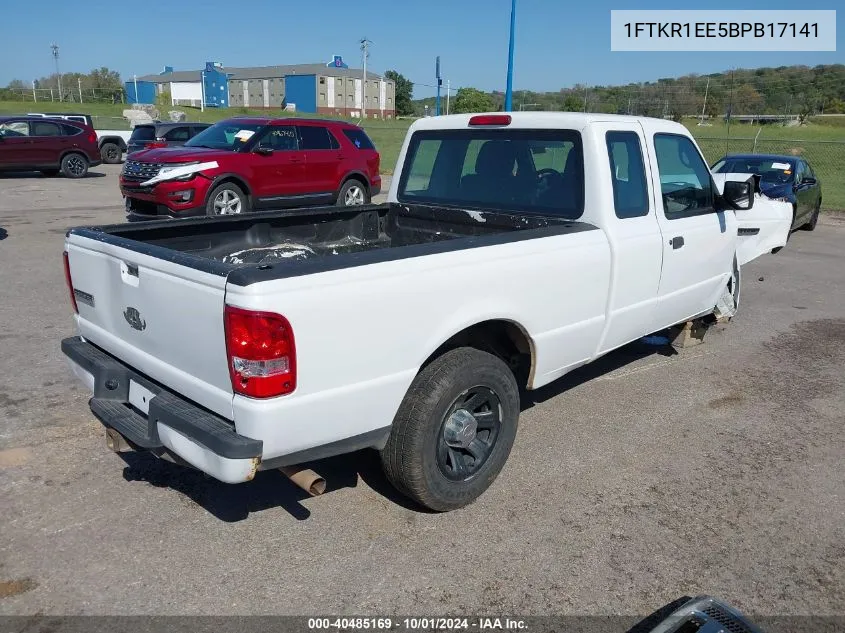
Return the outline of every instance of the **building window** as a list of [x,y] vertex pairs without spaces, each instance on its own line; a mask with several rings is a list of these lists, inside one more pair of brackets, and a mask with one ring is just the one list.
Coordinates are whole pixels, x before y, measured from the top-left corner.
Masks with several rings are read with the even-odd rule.
[[325,102],[326,98],[326,96],[324,92],[319,93],[320,102]]
[[319,83],[322,85],[325,84],[325,77],[322,77],[322,75],[319,79]]

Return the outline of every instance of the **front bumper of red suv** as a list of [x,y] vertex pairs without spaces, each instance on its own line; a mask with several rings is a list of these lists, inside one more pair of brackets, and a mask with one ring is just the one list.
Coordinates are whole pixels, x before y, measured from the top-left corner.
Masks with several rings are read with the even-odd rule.
[[143,186],[136,180],[120,175],[120,190],[125,199],[126,212],[130,221],[191,217],[205,214],[206,197],[213,181],[199,173],[189,180],[166,181],[150,186]]

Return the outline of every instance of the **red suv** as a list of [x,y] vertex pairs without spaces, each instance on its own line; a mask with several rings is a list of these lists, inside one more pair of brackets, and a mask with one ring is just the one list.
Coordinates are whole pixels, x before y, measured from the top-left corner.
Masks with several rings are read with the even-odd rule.
[[0,171],[24,171],[37,170],[48,176],[54,176],[60,172],[68,178],[81,178],[86,176],[89,167],[99,165],[101,161],[96,132],[90,127],[82,123],[25,116],[0,116]]
[[235,118],[222,121],[204,130],[180,147],[143,150],[132,154],[125,162],[120,178],[120,187],[125,199],[129,220],[235,214],[270,208],[334,204],[357,205],[368,203],[381,189],[380,156],[362,128],[344,122],[325,120],[254,118]]

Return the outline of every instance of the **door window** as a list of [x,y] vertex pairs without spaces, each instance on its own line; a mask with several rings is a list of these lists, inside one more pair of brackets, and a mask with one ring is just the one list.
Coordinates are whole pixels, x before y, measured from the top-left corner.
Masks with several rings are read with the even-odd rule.
[[332,148],[332,144],[327,129],[321,126],[297,126],[300,140],[300,149],[307,150],[328,150]]
[[293,151],[298,149],[298,144],[295,127],[291,126],[273,126],[268,131],[261,139],[258,145],[259,147],[271,149],[275,151]]
[[40,137],[51,136],[61,136],[61,131],[58,124],[45,121],[35,121],[31,123],[31,135]]
[[675,219],[714,212],[712,181],[710,171],[694,144],[688,137],[674,134],[656,134],[653,138],[659,173],[664,211],[667,219]]
[[0,135],[6,138],[10,138],[24,136],[29,136],[29,124],[24,121],[10,121],[6,122],[0,123]]
[[173,142],[182,142],[187,141],[191,137],[190,132],[188,126],[184,127],[177,127],[170,130],[164,134],[165,140]]

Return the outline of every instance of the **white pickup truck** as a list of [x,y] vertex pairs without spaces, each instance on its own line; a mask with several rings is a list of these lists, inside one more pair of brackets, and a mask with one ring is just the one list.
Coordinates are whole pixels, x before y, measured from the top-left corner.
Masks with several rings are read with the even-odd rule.
[[65,265],[79,335],[61,342],[72,368],[94,393],[89,405],[113,439],[199,469],[226,483],[251,481],[257,470],[279,468],[369,447],[380,450],[386,474],[397,489],[428,508],[443,511],[469,504],[491,485],[507,459],[517,431],[521,389],[536,389],[630,341],[690,319],[713,314],[731,317],[738,306],[742,263],[786,244],[791,216],[790,205],[759,197],[756,179],[749,175],[721,175],[716,182],[689,132],[680,124],[654,119],[565,112],[438,116],[413,123],[404,142],[386,204],[341,209],[323,208],[71,229],[66,236]]

